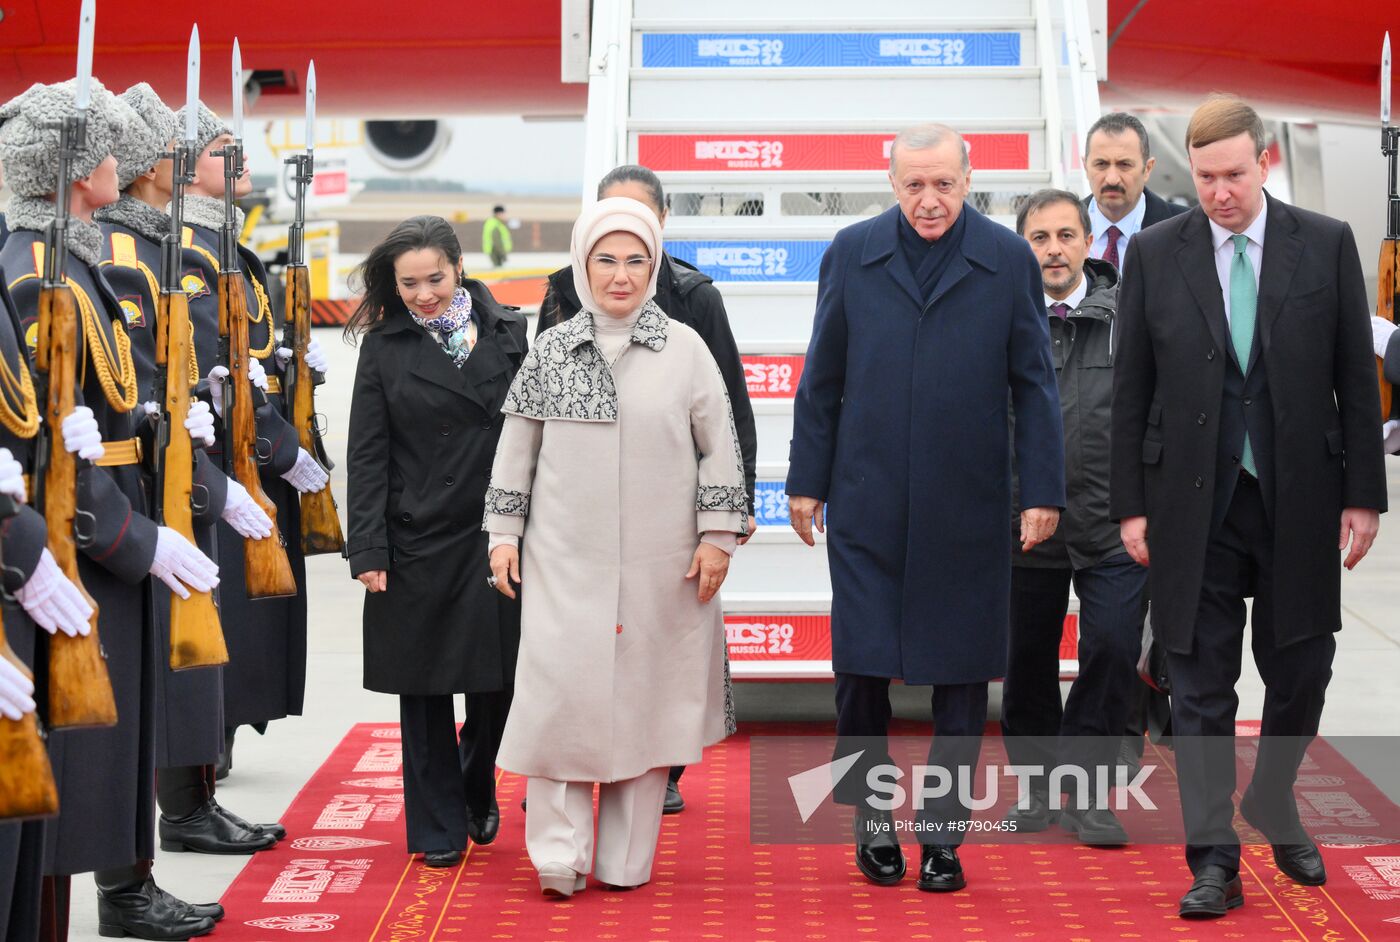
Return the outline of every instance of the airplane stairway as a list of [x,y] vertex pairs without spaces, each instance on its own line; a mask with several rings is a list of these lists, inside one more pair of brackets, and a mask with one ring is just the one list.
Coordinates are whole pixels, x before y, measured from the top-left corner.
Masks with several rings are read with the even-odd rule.
[[[659,173],[668,194],[667,250],[713,277],[722,293],[743,359],[758,429],[758,532],[735,556],[723,594],[733,673],[740,678],[829,678],[831,590],[823,541],[807,549],[790,529],[784,487],[793,404],[811,328],[820,259],[837,230],[894,204],[887,176],[890,142],[898,128],[931,120],[951,124],[967,137],[973,169],[972,206],[1009,226],[1024,195],[1050,184],[1087,193],[1078,155],[1084,132],[1099,112],[1088,0],[982,0],[976,3],[876,0],[857,5],[841,0],[594,0],[584,202],[603,173],[620,162],[642,163]],[[1072,612],[1062,653],[1062,670],[1074,671]]]

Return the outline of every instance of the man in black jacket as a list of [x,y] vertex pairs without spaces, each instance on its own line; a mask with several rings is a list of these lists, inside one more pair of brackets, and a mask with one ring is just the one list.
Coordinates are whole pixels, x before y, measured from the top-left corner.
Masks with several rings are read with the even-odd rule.
[[1084,201],[1089,213],[1093,238],[1090,254],[1092,258],[1105,260],[1121,270],[1129,241],[1140,230],[1185,211],[1186,207],[1167,202],[1146,188],[1156,159],[1151,156],[1149,137],[1140,120],[1126,113],[1116,112],[1102,116],[1092,125],[1086,137],[1084,164],[1093,194]]
[[[1050,189],[1031,194],[1019,212],[1017,227],[1040,261],[1065,434],[1067,506],[1055,536],[1025,553],[1013,553],[1009,662],[1004,684],[1002,725],[1011,761],[1048,769],[1065,762],[1090,770],[1113,762],[1133,694],[1147,570],[1130,559],[1108,514],[1114,323],[1119,274],[1112,264],[1087,257],[1091,238],[1087,211],[1072,192]],[[1071,795],[1062,812],[1051,811],[1046,778],[1033,778],[1028,795],[1006,815],[1022,831],[1042,831],[1056,820],[1090,846],[1126,844],[1128,836],[1110,809],[1086,795]],[[1062,709],[1059,686],[1059,646],[1072,581],[1080,600],[1079,674]],[[1019,530],[1019,506],[1012,518],[1013,533]]]
[[[721,294],[708,276],[665,253],[657,281],[655,301],[668,316],[694,329],[701,336],[721,371],[729,397],[743,464],[751,517],[753,512],[756,471],[756,429],[739,351],[731,330]],[[637,165],[623,165],[607,173],[598,185],[597,198],[630,197],[652,207],[664,226],[667,214],[666,201],[661,182],[650,169]],[[567,266],[549,276],[549,287],[541,309],[535,336],[577,314],[582,307],[573,286],[572,268]],[[685,767],[673,767],[665,799],[665,813],[674,814],[684,810],[684,802],[677,785]],[[748,536],[739,538],[740,545],[748,540]]]

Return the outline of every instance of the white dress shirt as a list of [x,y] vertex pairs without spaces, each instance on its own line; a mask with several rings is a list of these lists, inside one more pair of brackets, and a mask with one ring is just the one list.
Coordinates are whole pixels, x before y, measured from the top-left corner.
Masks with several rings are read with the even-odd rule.
[[[1213,242],[1216,267],[1228,324],[1230,317],[1230,273],[1235,250],[1232,238],[1235,234],[1208,219]],[[1257,297],[1262,261],[1262,254],[1267,212],[1267,201],[1265,201],[1258,215],[1243,233],[1248,239],[1245,252],[1253,268]]]
[[1144,192],[1134,207],[1121,221],[1115,222],[1108,219],[1099,208],[1096,199],[1091,198],[1088,209],[1091,222],[1093,237],[1090,254],[1094,259],[1103,259],[1108,247],[1107,228],[1116,225],[1121,233],[1118,240],[1118,255],[1120,262],[1125,262],[1128,244],[1131,238],[1141,230],[1145,215],[1147,200]]

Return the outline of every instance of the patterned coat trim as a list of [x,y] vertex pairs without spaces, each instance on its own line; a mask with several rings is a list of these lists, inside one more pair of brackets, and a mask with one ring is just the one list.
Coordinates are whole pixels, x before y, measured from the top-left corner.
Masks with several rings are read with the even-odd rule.
[[485,501],[485,511],[486,515],[496,514],[508,516],[528,517],[530,498],[530,494],[522,492],[502,489],[491,486],[486,490]]
[[[618,417],[618,397],[613,376],[595,340],[593,315],[584,310],[564,323],[545,332],[526,356],[502,408],[503,412],[541,420],[558,419],[581,421],[616,422]],[[669,319],[652,300],[644,305],[629,340],[659,352],[666,344]]]
[[700,484],[697,488],[696,510],[701,511],[730,511],[746,513],[748,507],[747,492],[745,486],[709,485]]

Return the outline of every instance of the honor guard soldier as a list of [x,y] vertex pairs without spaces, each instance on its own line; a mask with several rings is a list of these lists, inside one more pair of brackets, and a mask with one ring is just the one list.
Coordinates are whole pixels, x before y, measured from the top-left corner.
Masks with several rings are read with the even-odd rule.
[[[158,414],[165,389],[157,386],[156,339],[162,240],[169,235],[172,222],[166,210],[173,198],[172,160],[178,117],[142,82],[120,96],[141,119],[124,126],[114,145],[121,199],[95,213],[104,233],[102,272],[121,303],[132,343],[138,386],[148,414]],[[214,768],[223,749],[223,693],[220,666],[173,671],[164,657],[157,690],[157,799],[161,812],[159,830],[163,848],[212,853],[249,853],[272,846],[285,832],[280,825],[252,825],[222,807],[214,797]],[[271,522],[241,485],[226,476],[203,451],[196,451],[195,493],[202,498],[195,506],[196,537],[204,553],[215,555],[215,522],[222,517],[240,540],[266,538],[272,533]],[[186,293],[193,336],[188,376],[191,387],[217,365],[218,301],[205,260],[193,249],[183,249],[179,282]],[[169,597],[157,592],[158,652],[169,651]],[[197,412],[208,415],[208,405],[200,400],[191,407],[187,428]],[[286,424],[268,409],[272,421]],[[170,362],[171,371],[187,368]]]
[[[44,683],[44,664],[35,656],[38,627],[51,634],[60,630],[70,636],[88,633],[91,609],[75,585],[64,576],[46,546],[47,530],[42,516],[26,504],[34,458],[34,441],[41,419],[20,326],[0,271],[0,505],[0,557],[3,561],[3,627],[0,631],[0,726],[33,720]],[[45,820],[4,821],[9,816],[28,816],[30,809],[12,809],[9,798],[0,798],[0,939],[26,940],[38,937]],[[0,795],[16,794],[16,786],[28,786],[30,777],[52,775],[35,727],[37,763],[16,763],[0,770]],[[26,776],[26,781],[17,781],[11,776]]]
[[[92,213],[119,197],[112,143],[132,111],[94,82],[84,122],[68,120],[80,114],[74,82],[33,88],[0,107],[0,154],[13,194],[7,218],[13,230],[0,255],[16,313],[30,345],[39,343],[38,317],[47,281],[45,235],[65,194],[67,268],[61,273],[77,308],[75,376],[80,376],[75,408],[51,434],[61,434],[64,450],[77,456],[75,537],[80,549],[74,572],[98,608],[116,724],[56,731],[48,742],[63,813],[46,828],[44,921],[48,938],[66,937],[70,874],[95,871],[99,889],[99,917],[107,928],[152,939],[184,938],[209,932],[220,907],[194,907],[161,891],[150,878],[148,862],[153,858],[154,739],[150,721],[154,708],[154,632],[148,613],[153,574],[165,582],[160,591],[209,591],[217,582],[217,565],[181,536],[147,517],[134,420],[139,397],[134,364],[119,301],[99,273],[103,239]],[[55,336],[47,349],[36,351],[52,371],[72,339]],[[60,161],[62,139],[85,124]],[[54,172],[71,160],[71,187]],[[66,495],[45,493],[46,505]]]
[[[307,620],[304,559],[299,540],[299,492],[320,491],[330,480],[312,456],[299,447],[289,425],[286,436],[269,440],[272,459],[261,464],[262,489],[277,505],[276,523],[286,539],[286,551],[297,584],[294,597],[250,599],[244,580],[243,548],[229,527],[220,526],[219,555],[224,577],[220,594],[224,622],[239,628],[227,636],[231,661],[224,669],[226,743],[220,777],[228,771],[235,728],[248,724],[264,732],[269,721],[301,713],[305,682]],[[196,141],[198,156],[195,177],[185,204],[185,222],[192,235],[191,245],[219,271],[220,230],[226,223],[224,148],[236,143],[231,131],[215,113],[201,104]],[[275,317],[269,297],[267,273],[258,255],[240,244],[236,255],[245,282],[251,360],[260,363],[265,376],[262,387],[275,410],[285,416],[276,351]],[[251,176],[245,171],[235,182],[235,199],[251,192]],[[235,233],[243,229],[243,213],[235,207]],[[312,367],[324,372],[325,364],[317,349]]]

